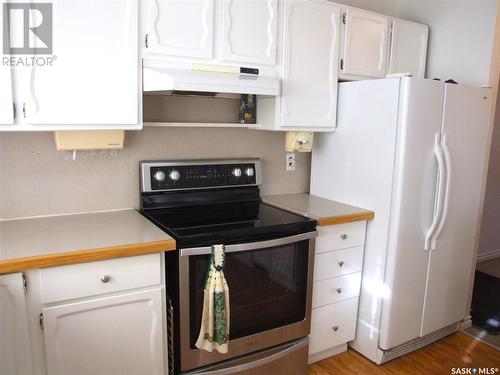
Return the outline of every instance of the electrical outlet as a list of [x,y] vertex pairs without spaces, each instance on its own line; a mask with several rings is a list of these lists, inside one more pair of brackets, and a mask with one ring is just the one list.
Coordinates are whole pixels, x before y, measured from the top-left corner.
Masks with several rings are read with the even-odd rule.
[[296,168],[296,157],[295,153],[291,152],[293,153],[287,153],[286,156],[286,170],[289,171],[294,171]]

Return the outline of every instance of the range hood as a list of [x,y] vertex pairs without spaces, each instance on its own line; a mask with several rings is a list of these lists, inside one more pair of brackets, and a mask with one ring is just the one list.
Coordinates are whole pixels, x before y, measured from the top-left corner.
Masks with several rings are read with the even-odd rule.
[[188,94],[196,94],[214,96],[218,93],[225,94],[250,94],[272,96],[278,96],[280,93],[280,80],[273,76],[267,76],[260,74],[258,69],[252,69],[226,66],[202,64],[192,64],[189,69],[176,67],[154,66],[143,66],[143,93]]

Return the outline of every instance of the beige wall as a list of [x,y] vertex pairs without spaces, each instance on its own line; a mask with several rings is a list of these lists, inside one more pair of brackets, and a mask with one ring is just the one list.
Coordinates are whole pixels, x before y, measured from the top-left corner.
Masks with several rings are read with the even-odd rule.
[[297,171],[287,173],[285,169],[284,133],[240,129],[160,128],[147,128],[139,132],[127,132],[125,149],[119,153],[115,159],[108,158],[94,158],[86,159],[79,157],[74,161],[65,153],[56,152],[51,133],[0,133],[0,218],[10,218],[138,207],[139,188],[138,161],[146,159],[226,158],[231,157],[258,157],[262,159],[263,171],[263,184],[261,188],[263,194],[273,194],[287,192],[304,192],[309,190],[310,154],[297,154]]

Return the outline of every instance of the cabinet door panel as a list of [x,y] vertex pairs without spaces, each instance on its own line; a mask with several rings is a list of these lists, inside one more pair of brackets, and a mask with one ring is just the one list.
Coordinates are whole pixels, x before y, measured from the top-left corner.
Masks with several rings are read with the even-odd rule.
[[0,374],[19,375],[32,374],[33,372],[28,323],[27,316],[25,296],[23,288],[22,273],[17,273],[0,276]]
[[44,332],[46,348],[48,374],[114,374],[118,375],[135,374],[164,374],[164,343],[162,329],[161,297],[162,289],[158,288],[138,292],[51,307],[43,309],[44,323],[45,327]]
[[275,65],[276,60],[277,7],[277,0],[223,0],[222,19],[222,34],[221,36],[222,60],[235,61],[246,63],[265,64]]
[[344,61],[343,74],[357,75],[371,77],[384,77],[386,72],[387,57],[388,51],[388,41],[389,19],[384,16],[361,10],[348,8],[346,11],[346,20],[344,38]]
[[[14,120],[13,111],[12,81],[11,73],[11,69],[7,66],[0,62],[0,125],[13,124]],[[0,30],[4,30],[3,19],[3,2],[0,6]],[[3,51],[3,38],[0,38],[0,51]],[[7,58],[7,56],[2,55],[2,57]]]
[[337,71],[339,36],[340,8],[332,3],[321,1],[286,1],[284,5],[284,31],[283,70],[281,107],[281,127],[317,128],[334,129],[336,117],[338,70]]
[[424,78],[425,74],[428,34],[428,26],[397,19],[396,18],[393,22],[389,68],[389,73],[410,73],[415,77]]
[[149,52],[174,56],[178,56],[202,58],[211,58],[213,54],[213,34],[214,12],[214,0],[150,0],[148,3],[147,29],[149,34],[149,41],[148,46]]
[[140,123],[139,112],[140,93],[138,43],[138,2],[133,0],[88,1],[84,0],[54,0],[53,5],[53,52],[56,57],[52,65],[33,68],[31,75],[30,93],[26,99],[26,115],[28,123],[37,124],[116,124],[131,125]]

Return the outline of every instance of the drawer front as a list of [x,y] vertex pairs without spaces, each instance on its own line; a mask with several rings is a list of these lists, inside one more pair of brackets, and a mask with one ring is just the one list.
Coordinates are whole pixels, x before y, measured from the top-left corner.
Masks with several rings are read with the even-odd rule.
[[314,270],[314,281],[318,281],[361,271],[362,269],[364,246],[357,247],[321,253],[315,255]]
[[318,236],[316,240],[316,253],[318,253],[351,247],[362,246],[365,241],[366,220],[355,222],[335,225],[330,226],[318,227]]
[[355,338],[357,315],[358,298],[354,298],[348,300],[313,309],[312,314],[309,355],[315,354],[352,340]]
[[40,273],[42,302],[43,304],[96,295],[161,284],[161,253],[93,262],[42,269]]
[[320,281],[314,282],[313,289],[313,297],[312,306],[313,308],[337,302],[355,297],[359,295],[361,276],[361,272],[350,274]]

